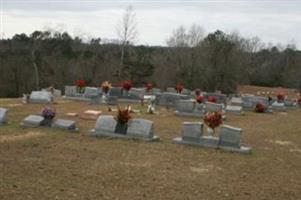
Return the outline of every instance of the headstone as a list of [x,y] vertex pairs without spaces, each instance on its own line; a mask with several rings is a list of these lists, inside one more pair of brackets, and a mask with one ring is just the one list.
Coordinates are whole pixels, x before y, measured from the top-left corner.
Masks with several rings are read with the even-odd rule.
[[297,102],[294,101],[289,99],[285,99],[284,102],[284,104],[285,106],[290,108],[297,107]]
[[238,128],[226,125],[222,125],[220,131],[221,129],[219,140],[219,148],[229,151],[241,153],[250,153],[251,149],[250,147],[245,147],[240,145],[242,130],[239,128]]
[[278,111],[285,112],[286,110],[285,103],[280,103],[276,101],[272,104],[272,107],[273,111]]
[[114,96],[108,96],[107,99],[107,104],[110,105],[117,105],[118,103],[118,97]]
[[242,112],[242,107],[241,106],[237,106],[227,105],[226,108],[226,112],[228,113],[241,114]]
[[217,104],[221,104],[226,105],[227,103],[227,96],[225,94],[215,93],[205,93],[204,95],[206,102],[210,96],[212,96],[216,98],[216,102]]
[[44,119],[42,116],[36,115],[30,115],[23,120],[23,124],[24,126],[35,127],[41,126]]
[[186,95],[191,95],[191,90],[184,88],[181,93],[181,94]]
[[127,135],[129,136],[141,138],[153,138],[154,135],[153,130],[153,122],[149,120],[141,119],[130,119],[128,123]]
[[99,90],[98,88],[94,87],[85,87],[84,97],[86,98],[90,98],[93,97],[98,96],[100,95]]
[[76,122],[71,120],[57,119],[52,125],[52,127],[56,128],[67,129],[65,130],[76,131],[77,129],[75,123]]
[[115,128],[117,124],[117,123],[113,116],[107,115],[101,115],[103,116],[99,116],[96,122],[95,129],[95,133],[91,135],[97,136],[99,132],[99,134],[114,134]]
[[238,97],[232,97],[231,100],[231,105],[234,106],[242,106],[243,103],[242,98]]
[[168,106],[172,107],[176,106],[176,102],[179,100],[185,100],[190,99],[190,97],[186,95],[183,95],[175,93],[160,93],[162,94],[157,94],[156,97],[156,101],[157,105],[164,106]]
[[157,95],[155,94],[160,94],[162,92],[161,89],[157,88],[153,88],[152,90],[152,94]]
[[144,99],[144,96],[145,92],[144,88],[140,89],[141,88],[133,88],[127,93],[129,94],[125,97],[132,99],[136,99],[139,100]]
[[109,96],[122,97],[122,88],[120,87],[112,87],[109,92]]
[[57,89],[54,89],[53,92],[53,96],[56,98],[58,98],[62,96],[62,91]]
[[199,122],[184,122],[182,125],[182,139],[185,141],[199,142],[201,137],[202,135],[203,137],[203,123]]
[[208,112],[221,112],[223,108],[223,104],[219,104],[208,102],[206,102],[205,105],[205,110],[206,114]]
[[166,87],[166,92],[169,93],[177,93],[176,89],[172,87],[168,87],[167,89]]
[[195,101],[191,100],[178,100],[176,103],[176,110],[180,112],[193,112],[193,109],[194,111],[196,105]]
[[249,110],[253,110],[255,107],[257,103],[261,103],[262,104],[267,108],[269,108],[269,103],[268,98],[264,97],[256,96],[244,96],[243,98],[242,96],[243,104],[243,108]]
[[65,96],[72,97],[74,97],[76,95],[77,91],[77,87],[75,86],[65,86]]
[[7,122],[7,114],[8,110],[3,108],[0,108],[0,124],[8,123]]
[[44,91],[32,91],[29,98],[29,103],[49,103],[53,102],[53,96],[50,92]]

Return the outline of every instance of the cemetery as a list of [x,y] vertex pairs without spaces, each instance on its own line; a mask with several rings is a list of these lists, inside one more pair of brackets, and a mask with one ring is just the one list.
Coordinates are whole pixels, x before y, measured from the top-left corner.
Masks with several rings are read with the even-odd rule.
[[[1,154],[0,161],[9,167],[4,169],[5,174],[17,174],[19,181],[14,183],[17,187],[23,187],[21,179],[26,180],[35,173],[42,183],[46,183],[48,170],[61,170],[57,172],[68,179],[66,184],[73,180],[72,174],[77,174],[77,179],[83,181],[86,176],[91,177],[84,186],[86,195],[91,192],[96,192],[98,188],[88,185],[96,180],[94,172],[105,179],[98,180],[102,182],[109,178],[111,173],[126,180],[123,184],[135,184],[131,181],[143,183],[143,176],[136,175],[134,180],[130,179],[132,173],[147,173],[156,180],[149,183],[149,187],[155,189],[156,184],[188,189],[185,185],[193,188],[201,186],[218,184],[218,180],[226,178],[240,182],[240,187],[256,199],[258,188],[253,184],[257,178],[272,181],[267,186],[281,196],[277,189],[278,185],[289,184],[288,179],[294,179],[300,176],[299,169],[301,151],[299,134],[301,130],[299,125],[301,114],[301,110],[294,100],[279,101],[276,96],[274,102],[269,102],[265,96],[247,93],[226,98],[222,95],[213,93],[203,97],[194,97],[194,93],[183,95],[169,89],[169,92],[159,91],[154,95],[149,91],[144,92],[144,104],[132,101],[118,101],[125,96],[118,94],[112,87],[104,98],[97,92],[101,102],[105,97],[104,103],[92,104],[88,101],[62,97],[56,97],[53,101],[36,100],[25,103],[20,99],[0,99],[0,132]],[[237,194],[234,185],[216,185],[222,196],[227,194],[231,196]],[[12,180],[7,176],[3,176],[4,188],[13,191],[10,184]],[[63,179],[55,183],[50,183],[59,188],[65,188]],[[173,184],[179,180],[172,173],[181,174],[181,185]],[[72,182],[73,186],[76,190],[83,187],[79,182]],[[144,89],[135,87],[133,92],[127,90],[127,93],[135,93]],[[109,97],[116,97],[115,104],[108,101]],[[23,167],[30,168],[32,172],[23,172]],[[126,129],[120,124],[120,120],[126,123]],[[259,105],[263,105],[265,109],[261,110]],[[160,177],[169,178],[168,182]],[[84,98],[90,98],[87,92]],[[291,167],[287,172],[288,162]],[[278,179],[285,174],[286,178]],[[49,164],[41,166],[41,162]],[[38,155],[43,157],[35,160]],[[19,164],[14,166],[16,159]],[[64,94],[71,92],[67,89]],[[26,162],[27,158],[33,161]],[[203,181],[197,180],[206,177]],[[107,188],[108,192],[114,190]],[[190,194],[185,192],[185,197]],[[270,174],[271,170],[276,172]],[[42,186],[39,190],[43,192]],[[14,160],[9,159],[13,156]]]

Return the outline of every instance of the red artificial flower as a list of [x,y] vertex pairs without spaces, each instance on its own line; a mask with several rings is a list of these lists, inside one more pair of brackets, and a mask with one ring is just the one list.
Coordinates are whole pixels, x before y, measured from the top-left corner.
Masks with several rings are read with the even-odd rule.
[[126,124],[131,118],[130,111],[129,107],[128,107],[124,109],[122,109],[118,107],[117,121],[122,124]]
[[178,93],[181,93],[184,88],[184,85],[182,83],[178,83],[175,88]]
[[199,103],[203,103],[204,99],[204,97],[200,95],[196,97],[196,101]]
[[281,102],[282,101],[284,101],[285,97],[285,95],[281,92],[277,94],[277,100]]
[[147,83],[145,86],[147,92],[150,92],[153,88],[153,87],[152,83]]
[[76,79],[75,83],[77,87],[82,88],[86,86],[86,84],[85,80],[81,79],[77,80]]
[[222,119],[222,115],[221,112],[216,112],[212,113],[209,113],[205,115],[204,120],[205,124],[211,128],[214,129],[219,126],[223,123]]
[[127,91],[129,91],[132,87],[133,86],[132,81],[128,80],[124,81],[122,84],[122,88]]
[[257,103],[255,108],[255,112],[262,113],[264,112],[266,108],[265,107],[262,103]]
[[212,96],[209,96],[208,98],[208,102],[214,103],[218,102],[217,101],[216,97]]

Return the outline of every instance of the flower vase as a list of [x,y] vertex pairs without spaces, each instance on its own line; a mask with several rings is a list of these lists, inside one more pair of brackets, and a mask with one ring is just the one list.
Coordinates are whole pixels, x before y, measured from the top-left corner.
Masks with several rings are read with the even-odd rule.
[[209,137],[213,137],[215,132],[215,130],[209,127],[207,129],[207,133]]
[[117,122],[115,129],[114,133],[115,132],[117,134],[121,134],[126,135],[127,128],[127,124],[125,124]]
[[102,103],[106,103],[107,101],[107,95],[108,94],[104,93],[102,95]]

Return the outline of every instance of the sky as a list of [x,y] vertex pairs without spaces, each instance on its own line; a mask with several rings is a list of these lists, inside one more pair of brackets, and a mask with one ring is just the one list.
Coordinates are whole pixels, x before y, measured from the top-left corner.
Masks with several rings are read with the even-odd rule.
[[66,31],[73,36],[79,36],[85,38],[97,37],[111,39],[117,38],[116,27],[124,12],[127,6],[132,5],[136,13],[137,27],[138,35],[136,40],[136,44],[149,45],[166,45],[167,38],[172,34],[173,30],[181,26],[188,28],[194,24],[198,25],[204,28],[206,34],[213,32],[216,30],[221,30],[227,33],[238,32],[243,36],[248,38],[258,36],[264,43],[296,44],[297,48],[301,50],[301,0],[201,0],[122,0],[22,0],[0,0],[1,5],[0,22],[0,36],[4,38],[8,38],[18,33],[24,33],[29,34],[36,30],[41,30],[54,29],[60,31]]

